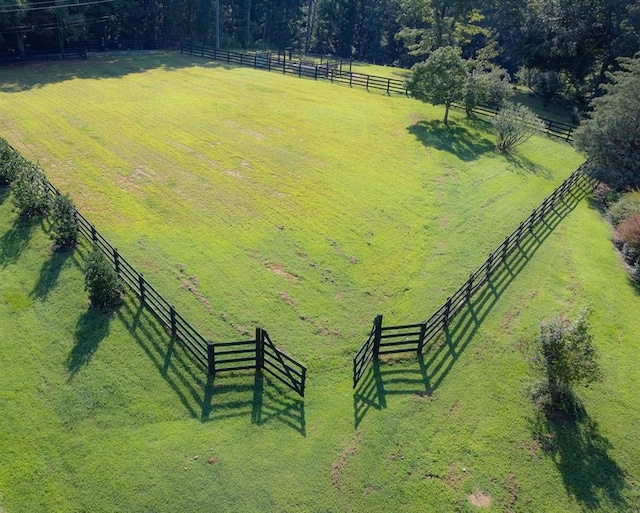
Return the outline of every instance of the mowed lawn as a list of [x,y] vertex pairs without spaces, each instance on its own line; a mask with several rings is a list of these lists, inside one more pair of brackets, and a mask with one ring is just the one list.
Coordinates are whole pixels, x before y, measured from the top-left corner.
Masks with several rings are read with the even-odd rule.
[[[81,254],[51,255],[44,226],[26,226],[16,218],[6,191],[0,197],[0,324],[3,328],[0,433],[0,504],[7,511],[476,511],[475,503],[491,502],[486,511],[625,511],[638,507],[640,470],[638,377],[638,291],[621,269],[598,211],[584,200],[546,237],[522,268],[478,305],[480,321],[471,330],[461,325],[453,348],[420,364],[416,359],[381,365],[382,389],[367,401],[350,390],[351,355],[364,340],[374,315],[382,312],[388,322],[418,321],[427,317],[519,222],[582,161],[568,145],[536,136],[512,159],[496,155],[486,125],[454,113],[449,130],[438,122],[443,110],[403,98],[393,98],[246,69],[225,67],[173,54],[103,56],[85,61],[2,69],[0,81],[0,133],[29,158],[39,161],[53,183],[72,196],[76,204],[146,277],[209,337],[218,340],[243,338],[259,324],[268,330],[274,342],[309,365],[308,391],[304,401],[269,379],[256,383],[251,374],[209,380],[130,297],[111,318],[89,313],[82,287]],[[544,423],[526,398],[527,366],[518,348],[522,337],[535,333],[538,321],[558,313],[574,314],[589,304],[606,380],[581,393],[587,414],[576,423]]]

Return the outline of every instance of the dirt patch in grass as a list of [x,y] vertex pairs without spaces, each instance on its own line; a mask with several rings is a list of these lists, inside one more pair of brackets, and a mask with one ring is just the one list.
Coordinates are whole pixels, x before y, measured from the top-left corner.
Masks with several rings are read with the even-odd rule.
[[354,455],[356,452],[358,444],[361,442],[362,438],[360,433],[356,433],[354,437],[346,448],[343,450],[338,459],[333,462],[331,472],[331,478],[333,486],[340,489],[340,476],[341,472],[345,467],[349,457]]
[[283,291],[278,294],[278,297],[282,300],[288,305],[295,308],[298,304],[298,302],[289,295],[286,291]]
[[287,271],[282,265],[273,263],[267,263],[266,265],[269,270],[273,273],[277,275],[282,276],[288,280],[297,281],[299,277]]
[[518,497],[517,492],[518,487],[515,478],[515,474],[510,474],[507,478],[506,483],[506,487],[509,497],[507,505],[505,509],[505,513],[512,513],[516,502]]
[[479,507],[477,508],[484,507],[489,507],[492,502],[492,496],[478,489],[472,494],[467,497],[470,503],[474,506]]
[[195,275],[187,276],[186,272],[186,268],[184,264],[178,264],[178,278],[182,287],[192,293],[200,303],[204,305],[209,313],[212,309],[211,304],[207,297],[199,290],[199,278]]
[[207,461],[208,464],[213,465],[218,463],[218,458],[212,456],[208,458]]

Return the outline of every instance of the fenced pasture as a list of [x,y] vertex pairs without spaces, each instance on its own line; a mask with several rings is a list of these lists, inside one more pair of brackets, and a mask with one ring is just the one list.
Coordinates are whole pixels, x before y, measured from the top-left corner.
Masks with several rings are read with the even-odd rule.
[[[395,94],[409,95],[406,86],[406,78],[396,78],[392,76],[381,76],[355,71],[351,67],[343,69],[343,63],[336,64],[328,59],[319,62],[315,59],[308,60],[301,56],[294,56],[286,52],[259,52],[247,53],[238,51],[218,50],[201,45],[194,45],[190,43],[183,43],[180,48],[181,52],[205,58],[243,66],[251,66],[255,69],[280,72],[284,74],[291,74],[301,78],[319,79],[363,89],[370,91],[384,92],[388,95]],[[576,125],[542,117],[545,127],[545,134],[555,137],[568,141],[572,141]],[[487,106],[478,106],[472,111],[477,115],[494,117],[499,109]],[[411,73],[407,70],[397,70],[396,75],[407,75]],[[366,65],[360,67],[366,69]]]
[[[176,54],[95,57],[73,63],[11,69],[0,78],[0,130],[26,157],[39,162],[50,178],[153,285],[210,340],[249,341],[261,339],[254,326],[266,326],[276,345],[309,365],[305,401],[270,374],[229,373],[223,378],[208,376],[131,295],[111,318],[88,313],[78,255],[51,254],[46,222],[28,226],[12,212],[10,194],[0,191],[0,266],[1,384],[0,449],[6,461],[0,471],[1,505],[5,511],[211,511],[309,511],[429,511],[474,510],[468,497],[479,491],[491,498],[491,509],[534,511],[624,511],[635,507],[639,463],[634,434],[640,408],[637,396],[637,289],[621,272],[599,212],[585,200],[567,198],[568,206],[542,224],[422,356],[380,361],[368,367],[356,392],[352,390],[352,353],[365,339],[375,315],[382,312],[385,326],[411,324],[435,310],[537,205],[566,179],[582,160],[567,143],[535,136],[510,160],[496,154],[486,125],[454,113],[448,130],[440,125],[441,111],[400,96],[371,95],[321,82],[303,81]],[[535,332],[539,321],[559,312],[574,312],[591,303],[594,328],[607,380],[582,392],[585,412],[575,423],[544,421],[524,392],[529,380],[519,341]],[[217,353],[217,362],[248,357]],[[219,350],[254,352],[252,344]]]

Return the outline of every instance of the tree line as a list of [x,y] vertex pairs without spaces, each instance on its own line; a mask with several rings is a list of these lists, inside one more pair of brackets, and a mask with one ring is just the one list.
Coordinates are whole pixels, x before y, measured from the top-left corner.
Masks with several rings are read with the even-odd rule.
[[549,100],[558,95],[583,100],[597,93],[599,84],[605,82],[607,72],[616,71],[616,58],[633,56],[640,48],[640,0],[484,0],[253,0],[67,0],[0,0],[0,51],[13,52],[54,48],[77,41],[94,40],[110,46],[120,40],[136,40],[152,46],[159,41],[191,41],[225,48],[280,49],[291,47],[299,51],[327,54],[384,64],[408,67],[423,60],[438,47],[450,46],[461,47],[464,57],[491,60],[539,91]]

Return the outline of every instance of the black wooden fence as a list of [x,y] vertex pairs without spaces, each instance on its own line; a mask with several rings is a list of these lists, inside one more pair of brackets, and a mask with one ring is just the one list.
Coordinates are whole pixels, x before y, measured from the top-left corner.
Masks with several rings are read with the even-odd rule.
[[194,45],[184,42],[181,46],[181,52],[196,56],[204,57],[219,61],[288,74],[292,74],[301,77],[326,80],[336,83],[347,84],[351,87],[361,87],[367,90],[375,90],[382,91],[388,94],[407,94],[405,82],[401,80],[339,70],[327,63],[319,65],[311,62],[300,61],[296,62],[286,58],[286,54],[270,53],[246,53],[223,50],[218,50],[200,45]]
[[[300,395],[304,396],[306,378],[306,367],[281,351],[273,344],[266,331],[260,328],[256,329],[256,340],[222,343],[213,342],[206,339],[146,280],[142,273],[138,272],[101,233],[76,208],[75,212],[79,223],[79,232],[96,248],[104,254],[126,286],[138,297],[140,301],[170,333],[173,338],[182,342],[184,346],[198,362],[204,366],[211,375],[219,372],[246,369],[254,369],[268,372]],[[46,183],[47,191],[53,199],[61,193],[47,179]]]
[[[376,76],[337,69],[328,62],[320,65],[310,62],[288,60],[285,52],[271,53],[246,53],[215,49],[189,43],[182,43],[180,52],[224,62],[272,71],[279,71],[285,74],[292,74],[299,77],[328,80],[334,83],[347,84],[351,87],[361,87],[368,91],[372,90],[383,91],[388,95],[395,94],[409,95],[404,80]],[[539,118],[545,123],[545,134],[569,141],[572,141],[576,126],[545,118]],[[472,110],[476,114],[494,117],[499,109],[487,106],[478,106]]]
[[492,275],[520,245],[558,204],[576,188],[585,187],[592,184],[580,167],[576,170],[537,207],[502,243],[468,279],[457,291],[447,298],[440,308],[424,322],[395,326],[382,326],[383,318],[381,314],[375,317],[370,335],[353,357],[353,387],[355,388],[372,360],[378,360],[378,355],[409,352],[420,355],[428,343],[444,330],[455,316],[488,281]]

